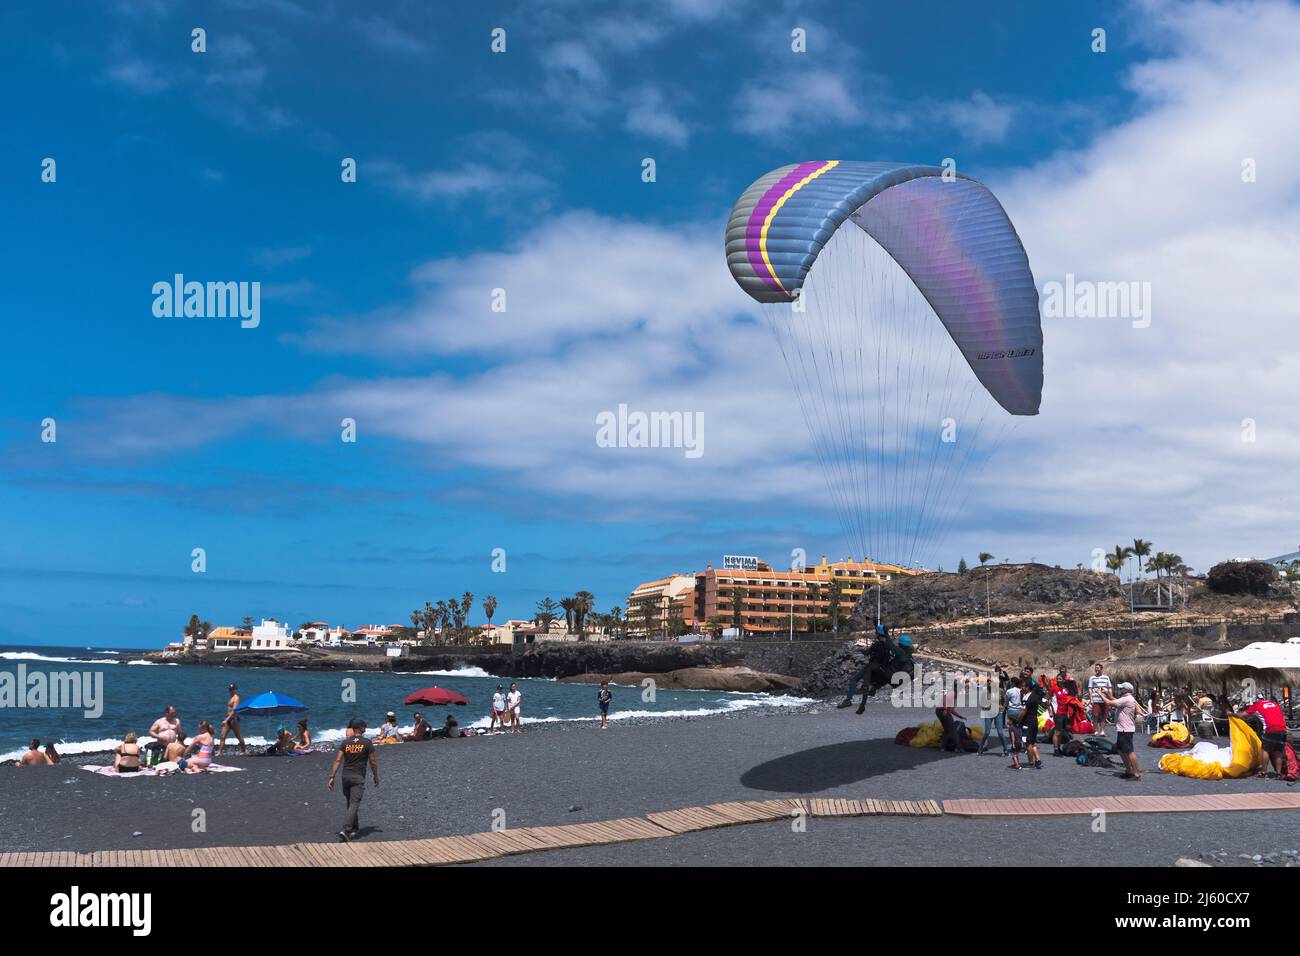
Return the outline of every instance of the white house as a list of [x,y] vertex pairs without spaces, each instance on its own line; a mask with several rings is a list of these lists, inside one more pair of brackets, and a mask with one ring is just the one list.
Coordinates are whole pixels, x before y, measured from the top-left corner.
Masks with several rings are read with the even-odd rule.
[[292,645],[292,630],[287,624],[283,624],[272,618],[262,620],[260,624],[253,627],[247,647],[253,650],[272,650],[289,649]]
[[303,627],[300,632],[303,639],[309,641],[326,641],[331,630],[330,625],[326,622],[312,622]]

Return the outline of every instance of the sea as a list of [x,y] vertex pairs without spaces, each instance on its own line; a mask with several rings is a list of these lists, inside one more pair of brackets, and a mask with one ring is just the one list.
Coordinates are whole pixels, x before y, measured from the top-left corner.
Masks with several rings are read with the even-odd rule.
[[[468,700],[468,706],[417,709],[437,728],[451,711],[463,728],[487,729],[492,695],[500,683],[507,687],[511,681],[477,668],[399,673],[364,671],[322,672],[284,669],[200,666],[146,661],[140,649],[0,645],[0,762],[20,758],[32,738],[54,743],[61,756],[111,751],[130,730],[142,736],[169,703],[177,708],[185,734],[192,736],[203,718],[218,728],[225,713],[228,683],[236,683],[245,699],[270,690],[295,697],[309,709],[301,715],[245,719],[241,726],[249,745],[267,745],[281,722],[292,729],[299,716],[307,718],[315,744],[330,744],[342,739],[347,720],[359,715],[374,729],[390,710],[396,713],[403,730],[409,730],[415,708],[401,704],[408,694],[433,685],[457,692]],[[656,689],[651,700],[641,687],[614,687],[610,721],[719,715],[758,708],[802,707],[812,701],[788,695]],[[522,723],[598,721],[597,685],[561,683],[550,679],[514,678],[522,695]],[[49,679],[64,673],[79,674],[92,687],[102,681],[102,698],[94,716],[84,707],[18,706],[31,700],[14,692],[21,676],[31,688],[34,673]]]

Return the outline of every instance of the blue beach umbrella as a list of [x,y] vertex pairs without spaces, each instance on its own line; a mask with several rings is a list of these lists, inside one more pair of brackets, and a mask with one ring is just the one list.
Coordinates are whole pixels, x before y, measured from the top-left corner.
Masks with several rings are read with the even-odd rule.
[[256,716],[269,717],[304,712],[308,710],[307,706],[297,699],[291,696],[272,691],[253,697],[241,703],[235,710],[236,716]]

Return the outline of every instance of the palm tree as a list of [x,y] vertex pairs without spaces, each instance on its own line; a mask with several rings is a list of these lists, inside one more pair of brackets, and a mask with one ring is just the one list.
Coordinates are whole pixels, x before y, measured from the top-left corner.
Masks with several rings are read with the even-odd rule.
[[417,637],[422,628],[424,617],[423,611],[417,609],[412,611],[409,617]]
[[978,556],[981,567],[983,566],[989,561],[996,557],[990,553],[984,552],[980,552]]
[[733,626],[738,631],[742,628],[743,620],[743,590],[739,588],[735,588],[731,591],[732,613],[732,618]]
[[492,595],[487,595],[483,601],[482,606],[486,616],[488,626],[491,627],[491,622],[497,608],[497,599]]
[[1126,562],[1133,554],[1133,548],[1116,545],[1114,551],[1106,556],[1106,561],[1107,567],[1119,574],[1122,570]]
[[585,636],[585,624],[587,615],[591,612],[595,602],[595,596],[591,591],[581,590],[574,594],[575,607],[574,611],[576,628],[579,640],[583,640]]
[[574,623],[576,604],[576,599],[572,597],[564,597],[559,602],[559,607],[564,609],[566,630],[572,633],[575,629]]
[[450,614],[446,600],[439,600],[434,607],[435,622],[435,627],[440,631],[440,643],[446,643],[449,636],[449,632]]
[[459,628],[462,632],[466,632],[468,620],[473,606],[474,595],[467,591],[462,594],[458,610],[458,624]]
[[840,603],[842,595],[842,584],[836,579],[832,578],[827,586],[829,608],[828,608],[832,632],[837,636],[840,614]]
[[1139,568],[1139,578],[1142,574],[1143,558],[1151,553],[1151,542],[1139,538],[1134,540],[1133,547],[1129,549],[1132,555],[1137,557]]
[[534,622],[544,633],[548,633],[550,625],[557,617],[556,611],[562,606],[548,596],[537,603]]
[[611,638],[615,636],[615,633],[623,622],[623,608],[620,606],[614,606],[608,613],[607,617],[609,622],[610,634]]

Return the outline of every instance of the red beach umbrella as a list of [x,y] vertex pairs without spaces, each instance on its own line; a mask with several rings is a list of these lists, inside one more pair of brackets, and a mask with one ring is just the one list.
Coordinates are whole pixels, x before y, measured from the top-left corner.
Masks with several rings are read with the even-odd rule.
[[467,705],[468,701],[462,696],[456,693],[436,686],[432,686],[417,691],[407,696],[404,701],[405,705],[440,706],[449,705]]

